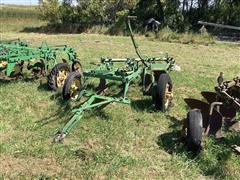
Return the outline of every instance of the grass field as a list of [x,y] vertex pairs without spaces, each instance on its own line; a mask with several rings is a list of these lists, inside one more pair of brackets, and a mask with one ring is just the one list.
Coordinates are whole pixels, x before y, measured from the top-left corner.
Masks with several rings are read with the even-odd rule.
[[[182,67],[182,72],[173,72],[171,76],[174,83],[175,99],[173,108],[165,114],[153,111],[150,98],[142,96],[140,88],[136,85],[131,86],[129,96],[132,101],[131,105],[113,104],[100,111],[94,111],[86,112],[82,120],[70,133],[62,144],[53,144],[52,139],[55,132],[67,122],[71,115],[69,105],[62,101],[60,92],[50,92],[47,87],[45,79],[32,82],[19,81],[6,83],[0,81],[0,177],[8,179],[146,179],[240,179],[240,158],[229,148],[233,144],[240,144],[240,135],[226,130],[224,140],[220,142],[208,137],[205,143],[205,150],[199,155],[195,157],[187,151],[180,137],[181,120],[185,118],[187,111],[183,98],[190,97],[201,98],[200,91],[214,90],[217,75],[221,71],[225,72],[226,79],[230,79],[239,74],[240,46],[235,44],[227,44],[219,43],[207,46],[201,45],[186,45],[175,43],[164,43],[157,41],[150,41],[143,37],[136,37],[145,55],[158,55],[162,52],[166,52],[175,57],[178,65]],[[100,57],[136,57],[129,38],[120,36],[109,36],[90,34],[65,35],[61,34],[55,35],[50,35],[34,33],[22,33],[12,31],[8,32],[1,32],[1,38],[8,39],[20,38],[26,40],[35,46],[39,46],[44,39],[51,44],[57,45],[62,44],[68,44],[76,49],[85,69],[93,67],[89,62],[98,62]]]
[[33,7],[25,6],[14,6],[4,5],[0,5],[0,32],[19,32],[32,30],[38,28],[47,24],[44,20],[43,22],[39,17],[40,17],[40,14],[38,6],[31,6]]

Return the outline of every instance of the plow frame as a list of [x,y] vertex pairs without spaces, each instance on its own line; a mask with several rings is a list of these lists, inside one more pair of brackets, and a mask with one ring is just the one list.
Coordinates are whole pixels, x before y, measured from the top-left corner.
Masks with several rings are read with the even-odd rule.
[[40,60],[44,63],[45,68],[48,72],[50,66],[53,66],[57,64],[60,60],[61,59],[57,59],[57,56],[62,55],[66,55],[68,56],[68,60],[69,62],[73,62],[77,57],[77,55],[74,49],[69,47],[65,45],[60,46],[52,47],[49,46],[46,41],[43,41],[41,46],[39,47],[29,47],[28,44],[18,40],[14,41],[0,41],[0,63],[5,63],[5,66],[1,67],[0,65],[0,72],[4,72],[4,73],[7,77],[11,76],[11,74],[14,70],[15,65],[17,64],[21,64],[21,66],[26,62],[31,63],[29,62]]
[[[114,102],[119,103],[126,104],[130,104],[131,102],[127,95],[131,84],[136,81],[141,80],[142,88],[143,95],[151,96],[157,89],[157,80],[161,73],[167,73],[173,70],[175,63],[174,58],[170,57],[166,54],[164,54],[160,57],[143,57],[140,52],[136,43],[131,26],[131,19],[135,19],[137,17],[128,17],[128,25],[130,32],[131,39],[137,55],[138,55],[138,58],[101,58],[100,64],[97,64],[94,69],[81,72],[81,76],[84,82],[80,90],[77,100],[80,100],[84,96],[87,100],[82,103],[79,107],[72,110],[74,114],[67,124],[63,128],[63,129],[57,132],[54,137],[53,142],[57,143],[62,141],[70,131],[81,119],[85,111],[95,108],[107,105]],[[108,85],[106,81],[110,81],[121,82],[122,89],[119,94],[115,95],[105,96],[104,92]],[[90,92],[87,87],[88,85],[88,80],[92,78],[97,78],[100,82],[97,88],[96,92]]]

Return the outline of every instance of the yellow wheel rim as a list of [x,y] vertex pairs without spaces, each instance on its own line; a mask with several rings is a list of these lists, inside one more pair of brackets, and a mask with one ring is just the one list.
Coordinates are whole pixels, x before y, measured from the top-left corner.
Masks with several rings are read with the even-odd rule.
[[70,97],[72,100],[76,100],[78,96],[79,92],[78,94],[81,85],[81,81],[78,79],[74,79],[71,85],[70,90]]
[[0,62],[0,68],[6,68],[6,67],[8,63],[6,62]]
[[69,73],[69,70],[67,69],[61,69],[58,73],[56,80],[57,78],[57,87],[63,87],[65,81]]
[[165,105],[165,109],[167,109],[168,108],[171,101],[173,97],[173,94],[171,90],[170,89],[170,85],[168,84],[166,85],[165,96],[165,101],[164,99],[165,104],[163,105]]
[[79,63],[75,63],[74,66],[74,70],[81,70],[81,65]]

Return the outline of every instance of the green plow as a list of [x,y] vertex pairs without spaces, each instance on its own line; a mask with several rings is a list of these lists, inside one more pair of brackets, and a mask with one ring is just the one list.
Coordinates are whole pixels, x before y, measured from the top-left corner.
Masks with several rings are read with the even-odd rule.
[[[30,71],[34,73],[34,75],[41,76],[45,76],[47,72],[52,76],[48,77],[48,83],[53,90],[57,89],[58,85],[60,88],[60,84],[57,84],[57,78],[61,70],[64,69],[68,72],[71,70],[68,66],[68,63],[76,63],[77,59],[77,55],[74,49],[69,47],[65,45],[52,47],[48,45],[48,43],[44,41],[40,47],[30,47],[27,43],[18,39],[16,40],[12,40],[0,41],[0,79],[8,80],[19,79],[24,78],[23,70],[25,67]],[[61,65],[65,68],[59,68],[61,63],[66,65]],[[51,72],[54,68],[54,74]],[[61,78],[65,80],[63,76]],[[56,73],[56,68],[58,70]]]
[[[133,44],[138,58],[101,58],[100,64],[96,64],[95,68],[85,71],[79,68],[78,70],[70,73],[65,81],[62,94],[65,101],[72,100],[81,102],[78,108],[72,109],[73,116],[64,127],[64,128],[57,132],[54,137],[53,142],[61,142],[70,132],[82,118],[85,111],[102,107],[104,107],[113,102],[125,104],[129,104],[132,102],[128,97],[128,92],[131,84],[141,81],[143,95],[151,96],[154,107],[155,106],[156,110],[164,112],[170,107],[173,96],[173,84],[169,75],[169,73],[174,69],[175,63],[175,59],[165,54],[159,57],[146,57],[142,56],[135,41],[135,40],[131,26],[131,20],[135,20],[136,17],[129,16],[127,21]],[[111,92],[110,94],[106,93],[111,87],[113,82],[120,84],[118,93]],[[99,84],[93,93],[91,90],[91,86],[89,82],[93,78],[99,79]],[[86,101],[80,101],[83,97]]]

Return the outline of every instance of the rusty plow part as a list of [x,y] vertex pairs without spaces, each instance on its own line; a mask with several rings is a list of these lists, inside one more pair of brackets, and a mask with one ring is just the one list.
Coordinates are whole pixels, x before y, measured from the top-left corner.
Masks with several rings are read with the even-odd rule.
[[224,118],[225,121],[227,122],[231,121],[230,122],[235,120],[236,119],[237,111],[233,106],[221,106],[219,109],[219,111]]
[[206,133],[209,135],[215,136],[217,139],[222,138],[223,138],[222,132],[222,128],[223,120],[224,119],[222,115],[218,112],[214,106],[212,106],[213,105],[215,104],[213,102],[211,105],[212,110],[213,111],[209,113],[209,128]]
[[210,104],[216,101],[217,94],[214,92],[203,91],[202,93],[201,91],[201,95],[206,99],[206,101]]
[[[236,110],[233,106],[226,106],[222,105],[219,107],[219,111],[222,116],[223,116],[225,121],[231,121],[235,120],[237,111]],[[200,93],[202,94],[201,95],[206,99],[209,104],[211,104],[217,101],[217,93],[213,92],[204,91]]]
[[189,107],[191,108],[189,109],[197,109],[201,110],[203,121],[203,131],[204,135],[212,135],[216,137],[217,138],[222,138],[222,128],[221,130],[223,120],[223,116],[213,107],[211,114],[210,116],[210,111],[211,105],[207,103],[196,99],[186,98],[184,100]]

